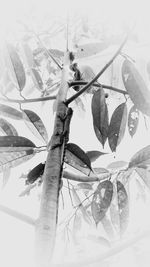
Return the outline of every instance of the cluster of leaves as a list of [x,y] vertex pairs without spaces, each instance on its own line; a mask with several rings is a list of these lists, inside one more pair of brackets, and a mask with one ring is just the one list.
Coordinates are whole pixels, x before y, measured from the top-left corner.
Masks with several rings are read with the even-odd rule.
[[122,68],[122,78],[126,89],[134,105],[130,109],[128,114],[126,101],[120,104],[114,111],[112,115],[109,123],[108,109],[105,97],[104,89],[100,89],[95,92],[92,99],[92,109],[93,123],[94,129],[96,136],[102,145],[103,147],[108,137],[108,141],[111,151],[114,152],[122,140],[125,134],[126,124],[128,124],[128,130],[131,137],[133,137],[136,132],[138,126],[139,120],[139,113],[141,112],[146,115],[150,117],[150,92],[146,86],[145,82],[136,68],[133,63],[126,59],[123,63]]

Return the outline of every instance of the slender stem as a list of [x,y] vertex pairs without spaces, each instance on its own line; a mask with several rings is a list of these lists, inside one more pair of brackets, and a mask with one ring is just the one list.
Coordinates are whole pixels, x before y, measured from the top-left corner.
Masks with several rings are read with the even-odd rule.
[[8,98],[4,99],[5,98],[0,98],[0,101],[2,101],[14,103],[23,103],[21,104],[36,102],[41,102],[51,100],[55,100],[56,98],[56,96],[47,96],[49,97],[36,98],[23,100],[13,99]]
[[105,173],[97,176],[98,175],[93,175],[92,177],[84,175],[82,175],[71,173],[68,171],[64,170],[63,173],[63,178],[70,180],[81,182],[95,182],[103,180],[108,178],[110,175],[109,173]]
[[110,60],[102,69],[93,79],[78,92],[74,95],[65,101],[66,106],[67,105],[71,103],[73,101],[84,92],[92,85],[93,85],[93,82],[94,84],[97,80],[105,71],[113,62],[115,59],[119,54],[126,42],[128,38],[128,35],[127,35],[122,43],[114,55]]
[[0,204],[0,211],[7,214],[8,215],[9,215],[20,220],[33,226],[35,226],[35,220],[28,216],[24,214],[20,213],[5,206]]
[[[118,88],[103,84],[94,83],[92,86],[96,87],[101,88],[101,87],[107,89],[118,92],[118,93],[125,94],[123,95],[128,94],[128,92],[121,89],[118,89]],[[85,85],[89,84],[85,81],[74,81],[69,83],[69,87],[75,86],[78,85]]]

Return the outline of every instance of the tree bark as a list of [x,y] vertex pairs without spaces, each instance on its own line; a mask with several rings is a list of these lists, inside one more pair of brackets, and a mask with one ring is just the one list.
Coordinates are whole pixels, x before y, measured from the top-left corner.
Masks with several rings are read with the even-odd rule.
[[57,109],[56,113],[54,129],[52,137],[50,142],[48,155],[47,158],[43,178],[43,188],[41,200],[40,213],[36,228],[36,240],[35,238],[36,246],[36,265],[39,267],[49,267],[52,257],[55,244],[56,231],[57,223],[58,210],[59,192],[60,185],[62,172],[63,162],[64,149],[65,145],[65,138],[61,142],[64,129],[65,122],[65,118],[68,110],[68,108],[63,102],[66,98],[67,93],[68,89],[69,71],[69,57],[68,52],[64,60],[64,67],[62,71],[62,78],[61,82],[60,89],[57,96]]

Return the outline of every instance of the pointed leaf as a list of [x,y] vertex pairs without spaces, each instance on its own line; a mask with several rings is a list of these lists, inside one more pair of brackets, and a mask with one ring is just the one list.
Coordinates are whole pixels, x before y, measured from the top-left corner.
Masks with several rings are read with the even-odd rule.
[[31,184],[35,182],[38,178],[42,176],[44,172],[45,164],[41,163],[39,164],[32,169],[28,174],[27,177],[26,184]]
[[150,171],[147,170],[142,168],[136,168],[136,171],[140,177],[144,182],[149,189],[150,189]]
[[129,210],[129,205],[128,196],[125,188],[123,184],[119,181],[117,181],[117,191],[118,203],[118,207],[120,222],[120,231],[122,235],[123,233],[126,229],[128,224]]
[[106,167],[109,169],[120,169],[121,167],[121,169],[125,167],[127,167],[128,163],[129,162],[121,161],[116,161],[111,163]]
[[91,206],[92,214],[96,224],[98,224],[104,217],[110,205],[112,199],[113,193],[113,184],[108,180],[106,181],[104,181],[99,184],[95,192],[93,197]]
[[134,106],[132,106],[129,112],[128,119],[128,127],[129,133],[131,136],[132,138],[136,132],[138,126],[139,120],[139,113],[138,109]]
[[22,91],[24,87],[26,82],[26,78],[24,68],[19,56],[14,46],[10,44],[7,44],[7,52],[5,54],[6,65],[8,69],[9,73],[13,80],[16,85],[20,91]]
[[108,137],[109,145],[112,151],[112,152],[116,151],[116,148],[120,143],[124,135],[126,126],[127,118],[127,108],[126,103],[122,103],[116,108],[112,115],[109,127],[108,133]]
[[0,115],[8,117],[12,119],[14,119],[18,120],[22,119],[22,112],[18,111],[18,110],[6,105],[2,104],[0,104]]
[[[87,65],[83,65],[82,67],[81,65],[79,70],[81,75],[81,80],[88,82],[90,82],[95,76],[95,74],[93,70],[90,66]],[[95,91],[95,87],[91,86],[86,90],[85,94],[86,93],[94,93]]]
[[125,87],[128,93],[136,108],[146,115],[150,116],[150,91],[147,87],[142,77],[138,71],[133,63],[128,60],[126,60],[123,62],[122,69],[122,77],[124,84]]
[[45,127],[42,121],[38,115],[34,112],[30,110],[26,110],[25,108],[23,115],[24,121],[33,134],[38,138],[43,141],[44,139],[44,142],[48,143],[48,135]]
[[107,169],[103,168],[93,168],[94,171],[98,174],[109,173],[109,171]]
[[129,168],[136,167],[142,167],[146,165],[149,165],[150,163],[150,145],[148,146],[147,146],[138,151],[130,160],[129,164]]
[[30,191],[37,185],[35,184],[30,184],[30,186],[29,184],[25,190],[22,190],[24,191],[20,193],[19,196],[20,197],[22,197],[27,195],[28,197],[30,195]]
[[28,139],[24,137],[18,136],[0,136],[0,153],[5,152],[16,152],[24,150],[29,150],[33,148],[35,148],[35,146],[33,142]]
[[96,135],[98,139],[103,146],[103,148],[106,141],[108,133],[108,111],[107,106],[105,100],[105,94],[103,89],[98,89],[94,94],[92,100],[92,108],[93,124],[95,132]]
[[35,86],[39,91],[42,91],[43,89],[43,82],[41,77],[38,71],[34,68],[32,68],[31,71],[31,76]]
[[108,154],[103,152],[97,151],[93,151],[95,150],[91,151],[87,151],[86,154],[89,158],[91,162],[93,162],[99,158],[100,156]]
[[75,168],[79,170],[84,173],[84,174],[89,175],[92,169],[91,167],[91,163],[88,157],[84,151],[78,146],[77,145],[72,143],[68,143],[66,147],[65,158],[65,162]]
[[9,122],[2,118],[0,118],[0,131],[3,131],[1,132],[7,135],[18,136],[18,134],[16,130],[13,125],[9,123]]
[[35,154],[35,150],[33,149],[29,149],[25,150],[25,148],[19,148],[19,151],[12,152],[14,151],[8,152],[10,151],[4,152],[0,152],[0,172],[2,172],[13,167],[15,167],[23,163],[32,158]]

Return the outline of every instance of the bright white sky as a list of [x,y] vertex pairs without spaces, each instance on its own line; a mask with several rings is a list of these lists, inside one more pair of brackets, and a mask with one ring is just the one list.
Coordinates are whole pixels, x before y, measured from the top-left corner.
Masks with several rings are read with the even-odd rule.
[[[150,12],[149,1],[133,1],[129,0],[121,1],[106,1],[94,0],[90,1],[84,0],[65,0],[61,1],[53,0],[42,1],[34,0],[27,0],[23,1],[19,0],[0,0],[0,42],[9,35],[13,38],[10,33],[15,32],[19,29],[16,22],[20,20],[31,22],[36,21],[37,27],[40,26],[45,17],[51,17],[52,20],[55,16],[65,19],[68,11],[70,15],[75,12],[83,14],[88,14],[89,19],[98,23],[106,20],[114,32],[119,31],[119,24],[123,22],[129,22],[129,26],[135,24],[135,32],[137,32],[142,42],[150,42]],[[33,249],[34,233],[33,229],[26,225],[4,215],[0,214],[1,227],[0,230],[0,249],[1,253],[0,258],[0,266],[7,267],[14,266],[18,267],[31,266],[33,267],[33,263],[30,262],[33,254]],[[10,192],[10,199],[5,199],[5,202],[9,205],[14,198],[13,205],[24,212],[26,211],[30,214],[36,215],[37,207],[34,208],[34,198],[22,200],[17,204],[18,199],[14,195],[14,190],[11,196]],[[82,133],[78,137],[74,135],[74,138],[80,146],[84,142],[85,134],[91,136],[90,126],[87,126],[86,132]],[[138,134],[138,138],[142,137],[146,144],[148,136],[148,133],[142,132]],[[83,124],[83,119],[78,117],[78,130]],[[132,146],[136,147],[136,141],[133,146],[132,140],[129,140],[128,147]],[[126,149],[126,143],[121,148],[122,154]],[[85,121],[88,125],[89,114],[86,114]],[[97,142],[93,143],[93,149],[96,149]],[[90,144],[90,139],[87,145],[87,150],[90,149],[89,142]],[[19,193],[20,185],[19,185],[15,192]],[[72,132],[76,130],[76,126],[73,126]],[[9,191],[6,190],[8,198],[9,196]],[[13,180],[11,184],[13,191]],[[16,180],[14,177],[14,182],[16,185]],[[28,202],[33,201],[31,205]],[[132,154],[130,150],[128,154]]]

